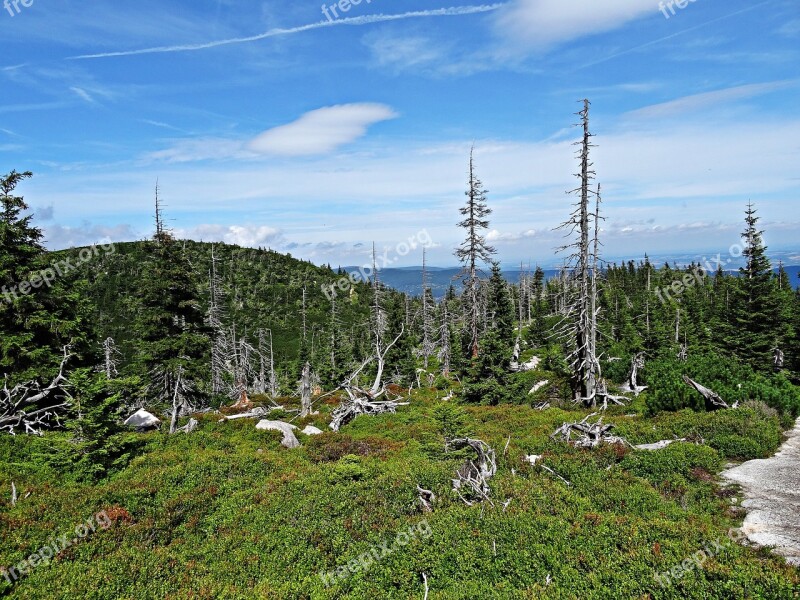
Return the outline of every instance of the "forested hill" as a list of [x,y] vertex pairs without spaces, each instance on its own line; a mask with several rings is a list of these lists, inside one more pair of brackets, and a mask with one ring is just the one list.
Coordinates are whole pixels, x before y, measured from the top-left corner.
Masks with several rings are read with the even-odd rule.
[[[363,328],[369,306],[368,289],[365,283],[348,284],[343,291],[336,283],[347,279],[333,270],[272,251],[191,241],[179,241],[180,250],[190,267],[188,277],[203,314],[209,311],[213,255],[219,286],[218,293],[223,321],[228,328],[235,328],[236,336],[257,344],[259,332],[271,332],[277,370],[286,372],[297,359],[303,338],[304,321],[309,350],[319,351],[323,342],[320,332],[331,330],[332,304],[329,298],[336,294],[336,322],[338,330],[355,334]],[[113,338],[122,356],[122,362],[136,358],[138,341],[141,337],[143,310],[142,306],[143,292],[152,284],[151,261],[146,242],[116,243],[111,252],[100,251],[94,259],[79,264],[80,248],[53,253],[53,261],[69,255],[78,268],[71,273],[71,282],[81,289],[82,299],[89,304],[94,340]]]

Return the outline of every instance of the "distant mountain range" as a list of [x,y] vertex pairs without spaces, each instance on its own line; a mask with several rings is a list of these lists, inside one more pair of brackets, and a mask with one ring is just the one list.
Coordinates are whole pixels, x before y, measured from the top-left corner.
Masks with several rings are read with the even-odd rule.
[[[381,281],[393,289],[416,296],[422,294],[422,267],[406,267],[404,268],[386,268],[379,271],[379,277]],[[456,267],[446,268],[428,267],[428,281],[435,299],[443,298],[452,283],[460,293],[461,286],[458,276],[460,269]],[[795,288],[800,287],[800,264],[790,266],[784,266]],[[512,283],[517,283],[520,279],[521,270],[517,268],[502,271],[505,279]],[[546,280],[558,274],[558,269],[544,269]],[[347,273],[354,273],[359,271],[358,267],[344,267]],[[653,262],[658,267],[663,266],[663,262]],[[731,272],[736,273],[737,269],[726,269]]]

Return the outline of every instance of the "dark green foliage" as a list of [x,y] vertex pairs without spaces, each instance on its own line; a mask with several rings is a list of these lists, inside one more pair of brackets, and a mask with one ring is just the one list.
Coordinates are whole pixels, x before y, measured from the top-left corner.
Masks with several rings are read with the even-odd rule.
[[124,419],[125,398],[133,395],[140,384],[135,378],[120,380],[107,380],[104,374],[93,373],[88,368],[72,372],[70,376],[71,390],[74,397],[73,414],[66,427],[73,434],[73,442],[68,449],[71,467],[77,478],[95,481],[126,465],[135,449],[141,445],[141,438],[134,435],[121,424]]
[[468,413],[460,406],[451,402],[441,402],[434,406],[431,415],[437,425],[438,432],[442,438],[442,442],[457,438],[466,437],[470,434],[467,427]]
[[659,451],[645,451],[628,453],[619,465],[636,476],[645,478],[657,485],[663,481],[677,474],[687,478],[692,476],[692,471],[699,468],[710,474],[718,472],[722,466],[721,454],[709,447],[687,443],[674,443]]
[[477,358],[472,360],[471,366],[467,374],[462,391],[464,400],[471,403],[480,403],[494,405],[511,400],[508,385],[510,362],[510,350],[500,338],[500,333],[496,328],[491,328],[480,338],[480,345],[481,351]]
[[21,196],[13,196],[16,186],[33,175],[29,172],[19,173],[13,171],[5,177],[0,177],[0,285],[0,376],[8,374],[10,384],[33,380],[43,381],[57,374],[63,354],[62,347],[71,343],[73,353],[77,354],[70,367],[86,359],[85,353],[83,324],[80,319],[82,301],[79,288],[66,289],[61,265],[41,246],[42,232],[31,224],[32,215],[26,213],[28,207]]
[[702,355],[691,355],[686,363],[667,357],[649,361],[642,374],[644,382],[649,386],[646,399],[649,415],[665,410],[679,410],[686,407],[698,410],[706,410],[705,399],[682,380],[682,375],[686,375],[717,393],[729,404],[751,400],[760,401],[773,408],[793,416],[800,414],[800,391],[781,374],[765,374],[755,372],[751,367],[732,358],[714,354]]
[[515,319],[514,312],[506,281],[503,277],[498,262],[492,262],[491,276],[488,282],[487,315],[489,327],[495,330],[501,344],[510,348],[513,343],[514,335],[514,325]]
[[171,397],[173,387],[180,375],[184,380],[194,382],[202,380],[207,372],[210,359],[210,330],[206,325],[204,312],[191,276],[191,266],[186,253],[179,242],[173,239],[166,233],[148,243],[142,294],[143,315],[140,323],[141,363],[145,370],[142,375],[154,381],[161,373],[165,378],[163,387],[155,380],[150,398]]
[[[452,474],[462,459],[428,455],[421,440],[439,430],[431,416],[436,400],[415,392],[411,405],[396,414],[356,420],[346,433],[301,438],[305,447],[290,451],[281,447],[273,433],[256,431],[251,423],[220,423],[210,414],[195,434],[136,436],[148,443],[143,453],[115,476],[93,485],[69,483],[65,476],[38,466],[44,446],[67,434],[21,439],[0,438],[0,481],[15,480],[18,488],[32,496],[15,507],[0,501],[0,565],[15,565],[55,535],[72,532],[76,524],[103,509],[113,516],[112,528],[92,534],[48,565],[39,566],[12,588],[0,576],[0,592],[19,598],[68,597],[107,598],[322,598],[422,598],[421,572],[428,576],[432,597],[445,599],[588,598],[619,600],[650,597],[663,600],[752,597],[789,599],[800,584],[797,569],[770,555],[736,543],[673,586],[662,590],[653,578],[740,524],[729,513],[729,500],[717,497],[708,476],[717,473],[721,452],[683,443],[662,452],[635,454],[610,447],[588,452],[548,441],[547,436],[560,422],[582,418],[584,411],[536,411],[524,406],[468,407],[473,436],[486,440],[497,451],[499,471],[491,483],[496,506],[468,507],[450,492]],[[689,437],[696,430],[730,432],[731,426],[716,422],[723,413],[683,412],[645,420],[608,416],[636,444],[674,435]],[[420,533],[364,570],[326,587],[319,574],[337,569],[383,543],[390,545],[412,526]],[[524,464],[522,457],[533,452],[544,455],[544,463],[573,483],[568,487],[544,470]],[[434,491],[438,499],[431,515],[419,511],[417,485]],[[740,421],[740,436],[751,439],[767,422],[751,418]]]
[[736,336],[734,340],[738,355],[759,370],[768,370],[771,365],[772,349],[779,344],[782,336],[779,326],[780,308],[778,304],[777,290],[773,280],[771,266],[762,241],[762,232],[757,229],[758,218],[755,210],[750,204],[746,213],[747,228],[743,234],[746,242],[743,254],[746,261],[745,267],[741,268],[737,288],[735,310]]

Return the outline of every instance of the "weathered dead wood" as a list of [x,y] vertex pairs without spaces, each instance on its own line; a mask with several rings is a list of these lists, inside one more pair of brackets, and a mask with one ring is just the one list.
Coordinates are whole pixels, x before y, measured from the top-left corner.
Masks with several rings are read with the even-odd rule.
[[260,418],[268,416],[272,411],[279,410],[284,410],[284,406],[278,406],[269,408],[263,407],[257,407],[247,412],[223,417],[217,421],[221,423],[226,421],[247,418]]
[[[618,443],[629,445],[627,441],[620,437],[609,433],[613,428],[614,424],[602,424],[602,417],[593,423],[588,422],[590,418],[597,416],[598,413],[592,413],[579,422],[569,423],[565,423],[551,434],[551,439],[559,438],[564,441],[578,447],[591,448],[595,447],[603,443],[613,444]],[[573,441],[572,435],[575,431],[580,436]]]
[[[489,497],[491,490],[487,482],[497,473],[497,467],[494,450],[486,443],[481,440],[466,438],[459,438],[448,441],[445,446],[446,451],[463,449],[469,447],[476,453],[476,460],[469,459],[456,471],[456,478],[452,480],[453,489],[468,506],[472,506],[475,501],[487,500],[490,504],[494,505]],[[467,491],[471,497],[467,498],[462,494],[461,490]]]
[[176,429],[176,432],[182,432],[187,434],[191,433],[196,430],[199,426],[199,422],[194,418],[190,418],[190,419],[185,425],[181,427]]
[[301,406],[300,419],[308,416],[311,412],[311,370],[310,363],[306,362],[303,367],[301,381]]
[[619,388],[625,393],[632,393],[637,396],[643,391],[647,389],[647,386],[642,386],[638,385],[638,371],[645,367],[645,356],[643,352],[641,352],[634,355],[631,360],[631,366],[626,383]]
[[566,480],[566,479],[558,474],[550,468],[542,464],[540,467],[560,480],[568,486],[572,485],[570,481]]
[[[364,390],[350,387],[346,389],[351,395],[351,399],[340,404],[332,413],[331,429],[338,432],[340,428],[353,420],[361,414],[374,415],[388,413],[396,413],[397,408],[401,406],[406,406],[411,404],[407,402],[385,401],[378,402],[369,400],[369,393]],[[352,393],[353,388],[362,393],[363,397],[355,397]]]
[[775,370],[778,371],[782,370],[784,366],[785,358],[784,352],[779,348],[776,347],[773,351],[773,365]]
[[423,512],[429,513],[433,511],[433,505],[436,501],[436,495],[430,490],[425,489],[418,485],[417,484],[417,489],[419,496],[419,501],[421,505]]
[[38,382],[28,382],[15,385],[12,389],[8,389],[8,379],[6,375],[3,387],[0,391],[0,430],[6,429],[9,434],[14,435],[21,431],[26,434],[41,435],[43,429],[59,425],[63,412],[70,404],[71,397],[65,388],[70,384],[63,371],[72,355],[66,345],[63,349],[63,356],[58,373],[46,387],[42,388]]
[[632,446],[634,449],[639,450],[653,451],[657,450],[662,449],[674,443],[679,442],[684,442],[688,440],[685,438],[679,438],[681,439],[665,440],[661,440],[661,441],[649,444],[641,444]]
[[738,401],[731,406],[726,403],[719,395],[712,390],[703,386],[685,375],[683,377],[684,382],[692,387],[702,395],[708,403],[715,407],[728,409],[729,408],[738,408]]

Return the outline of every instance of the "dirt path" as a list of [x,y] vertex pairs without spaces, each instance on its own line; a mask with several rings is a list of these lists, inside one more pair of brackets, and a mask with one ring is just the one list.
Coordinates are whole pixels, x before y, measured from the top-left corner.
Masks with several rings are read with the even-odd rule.
[[723,477],[742,486],[745,500],[742,504],[748,511],[742,529],[750,541],[763,546],[773,546],[775,552],[786,557],[791,564],[800,565],[800,418],[789,434],[789,438],[776,455],[768,459],[751,460],[722,473]]

